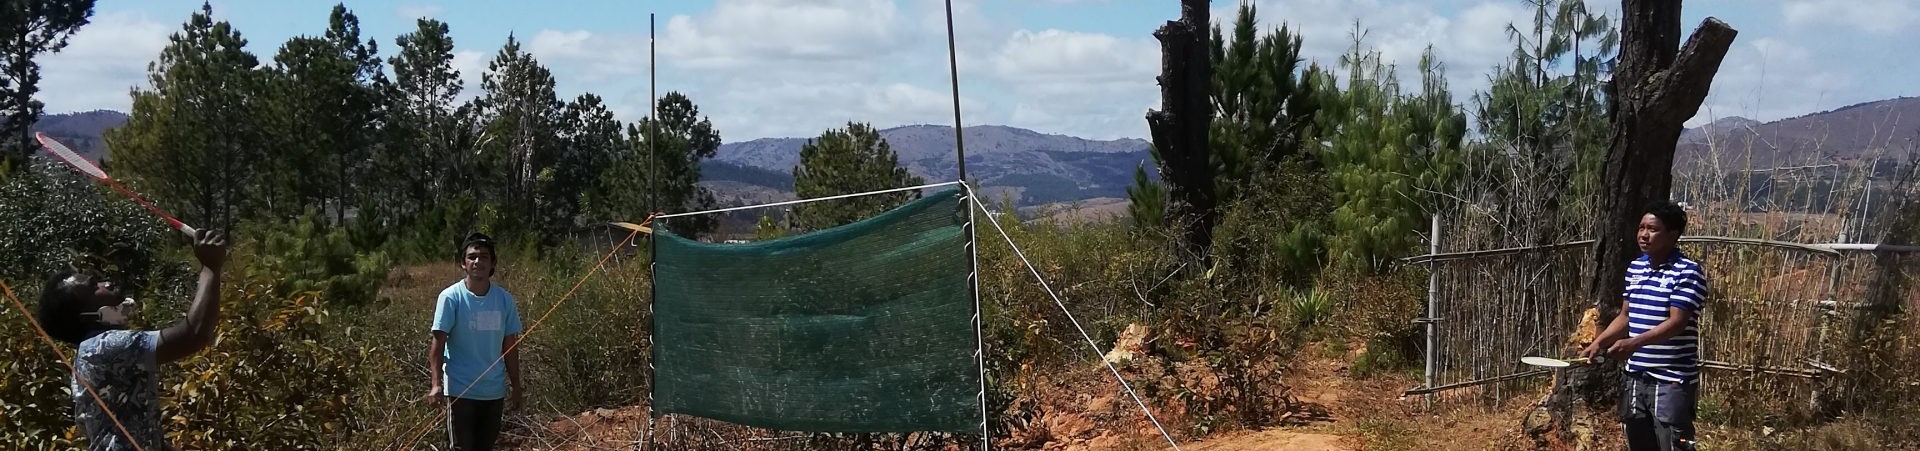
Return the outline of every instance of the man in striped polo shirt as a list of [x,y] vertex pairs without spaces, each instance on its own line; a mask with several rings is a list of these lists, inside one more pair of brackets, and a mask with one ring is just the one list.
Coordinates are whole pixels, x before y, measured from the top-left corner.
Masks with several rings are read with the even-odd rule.
[[1622,311],[1582,354],[1589,357],[1601,354],[1627,360],[1621,412],[1630,450],[1691,450],[1694,438],[1693,422],[1699,382],[1698,323],[1708,291],[1704,268],[1677,249],[1676,242],[1685,230],[1687,219],[1683,208],[1668,202],[1659,202],[1649,207],[1641,218],[1636,236],[1642,255],[1631,264],[1626,274]]

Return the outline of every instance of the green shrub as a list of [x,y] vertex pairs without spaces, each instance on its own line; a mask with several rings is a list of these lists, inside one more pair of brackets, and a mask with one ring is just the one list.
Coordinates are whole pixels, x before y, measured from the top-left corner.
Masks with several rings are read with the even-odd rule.
[[386,278],[389,265],[388,259],[381,252],[361,253],[355,249],[347,231],[338,228],[328,229],[314,210],[309,209],[305,214],[290,221],[274,225],[258,224],[247,228],[261,233],[257,260],[246,268],[248,278],[269,281],[273,292],[294,295],[312,294],[331,306],[359,306],[371,301]]

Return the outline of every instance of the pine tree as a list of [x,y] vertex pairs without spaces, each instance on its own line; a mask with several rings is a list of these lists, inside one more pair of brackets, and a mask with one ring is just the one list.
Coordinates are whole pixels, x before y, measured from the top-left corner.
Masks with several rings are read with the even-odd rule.
[[[643,218],[653,212],[670,212],[708,209],[717,202],[712,193],[697,183],[701,180],[700,163],[716,154],[721,142],[719,134],[690,98],[678,92],[669,92],[657,102],[658,118],[644,118],[627,126],[626,152],[600,178],[600,184],[588,192],[592,211],[600,217],[631,220]],[[667,224],[670,229],[685,236],[692,236],[711,231],[718,223],[710,216],[675,218]]]
[[[876,130],[864,123],[849,123],[845,129],[831,129],[802,146],[800,165],[793,169],[796,193],[799,198],[815,198],[921,185],[924,181],[897,164],[898,156]],[[819,230],[855,222],[897,207],[920,196],[915,190],[804,204],[794,210],[802,230]]]
[[[1422,93],[1403,94],[1392,67],[1381,61],[1379,53],[1363,50],[1356,30],[1354,44],[1340,62],[1347,72],[1346,90],[1322,90],[1322,113],[1318,127],[1326,132],[1326,145],[1320,159],[1328,169],[1335,199],[1328,248],[1333,262],[1370,271],[1384,271],[1391,260],[1404,255],[1414,246],[1432,206],[1421,193],[1441,190],[1456,174],[1465,132],[1465,116],[1453,105],[1430,49],[1422,59]],[[1333,86],[1330,80],[1322,86]]]
[[0,178],[4,178],[17,169],[24,169],[26,159],[40,149],[29,131],[43,113],[44,104],[33,97],[39,92],[40,67],[34,60],[38,55],[56,53],[63,49],[72,35],[88,23],[93,11],[95,0],[9,0],[0,3]]
[[[1502,164],[1484,169],[1489,173],[1471,176],[1477,179],[1518,178],[1514,180],[1482,180],[1477,184],[1499,188],[1491,196],[1502,200],[1498,214],[1509,224],[1538,224],[1505,232],[1519,241],[1508,245],[1536,245],[1556,243],[1578,238],[1567,233],[1591,219],[1594,206],[1588,200],[1597,190],[1600,159],[1610,132],[1603,83],[1611,68],[1619,37],[1607,17],[1588,12],[1583,1],[1546,0],[1538,2],[1528,29],[1510,24],[1507,31],[1515,46],[1511,57],[1493,73],[1489,90],[1474,96],[1478,127],[1485,136],[1486,154],[1504,157]],[[1524,221],[1519,218],[1548,218],[1552,221]],[[1560,187],[1553,190],[1538,190],[1537,186]]]
[[1242,3],[1234,24],[1231,41],[1224,39],[1218,26],[1213,29],[1213,58],[1215,66],[1211,97],[1216,112],[1209,138],[1217,170],[1216,193],[1224,205],[1239,198],[1242,190],[1256,182],[1261,173],[1284,161],[1306,155],[1302,147],[1318,109],[1314,66],[1302,74],[1300,53],[1301,39],[1286,24],[1264,37],[1257,36],[1257,9],[1252,3]]
[[1144,164],[1136,167],[1133,186],[1127,188],[1129,200],[1128,211],[1135,231],[1146,231],[1165,226],[1165,209],[1166,195],[1163,187],[1158,182],[1151,180]]
[[552,219],[573,226],[583,213],[582,206],[589,190],[600,181],[603,172],[628,151],[623,134],[623,126],[598,96],[590,93],[578,96],[574,101],[567,104],[562,114],[562,134],[565,142],[552,166],[553,176],[551,181],[543,185],[540,197],[543,203],[541,210],[549,212]]
[[537,198],[542,186],[554,179],[553,168],[563,144],[558,132],[562,105],[554,91],[555,81],[550,71],[522,48],[516,37],[510,35],[482,77],[482,86],[486,93],[478,101],[484,127],[480,161],[481,183],[479,192],[488,196],[485,201],[499,207],[508,224],[528,226],[548,237],[558,237],[565,227],[555,212],[541,208],[546,203]]
[[[1259,36],[1257,7],[1244,2],[1239,8],[1229,40],[1216,25],[1212,30],[1210,59],[1214,67],[1209,99],[1218,115],[1213,119],[1208,139],[1212,152],[1215,198],[1228,209],[1243,197],[1243,192],[1256,186],[1272,170],[1290,159],[1310,159],[1308,145],[1315,115],[1318,110],[1318,66],[1300,69],[1302,39],[1285,24],[1264,37]],[[1165,212],[1154,214],[1144,211],[1145,205],[1164,205],[1164,201],[1130,195],[1130,199],[1141,207],[1130,208],[1137,225],[1163,224]],[[1167,191],[1162,183],[1136,176],[1136,184],[1128,191],[1165,197]],[[1151,154],[1158,165],[1167,166],[1156,147]]]
[[756,224],[753,231],[755,241],[762,241],[775,239],[783,237],[787,235],[785,228],[771,218],[771,216],[763,212]]
[[385,84],[375,41],[361,41],[358,17],[339,4],[330,13],[328,30],[321,36],[300,36],[291,39],[278,50],[273,88],[276,121],[272,136],[279,139],[276,158],[268,160],[267,181],[287,185],[281,191],[291,195],[274,204],[274,216],[291,217],[299,214],[306,205],[319,205],[335,225],[344,223],[348,207],[360,203],[353,189],[369,178],[367,172],[384,114],[379,85]]
[[227,22],[213,20],[211,5],[205,5],[182,26],[149,69],[150,89],[135,89],[129,123],[107,134],[111,159],[133,186],[152,191],[155,201],[185,203],[189,208],[175,210],[186,222],[232,230],[238,212],[254,202],[245,195],[264,176],[257,171],[263,160],[280,156],[263,152],[272,145],[266,138],[263,95],[266,78],[255,56],[245,50],[246,40]]
[[394,74],[393,82],[380,86],[388,116],[381,136],[384,143],[376,148],[362,190],[376,201],[366,203],[356,224],[367,230],[413,237],[407,245],[438,251],[446,237],[472,229],[478,177],[473,156],[480,140],[474,104],[455,103],[463,88],[460,72],[452,67],[454,45],[448,24],[430,19],[417,19],[415,31],[395,38],[396,54],[388,59]]

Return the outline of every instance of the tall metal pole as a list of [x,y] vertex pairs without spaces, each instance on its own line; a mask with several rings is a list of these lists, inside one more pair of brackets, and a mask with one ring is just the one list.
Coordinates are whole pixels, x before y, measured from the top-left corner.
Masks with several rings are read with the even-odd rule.
[[654,13],[649,13],[649,78],[650,108],[648,146],[648,159],[649,163],[648,180],[647,210],[649,214],[660,211],[657,201],[658,182],[657,161],[659,155],[657,151],[658,135],[659,109],[657,99],[657,63],[655,53],[655,36]]
[[952,6],[952,0],[946,0],[947,39],[949,46],[949,57],[953,102],[957,159],[959,180],[964,184],[968,182],[965,158],[963,127],[961,120],[961,108],[957,72],[957,54],[955,45]]
[[970,185],[967,177],[964,146],[964,129],[962,121],[957,69],[957,55],[953,22],[952,0],[945,0],[945,7],[951,88],[953,101],[958,177],[962,187],[968,212],[966,230],[968,237],[970,294],[974,301],[973,321],[976,334],[976,363],[979,373],[980,426],[982,450],[987,451],[991,449],[985,366],[983,323],[983,310],[979,296],[977,235],[975,223],[976,205],[985,205],[974,198],[977,194]]
[[[658,348],[654,345],[655,337],[654,305],[657,300],[657,239],[649,234],[648,271],[649,293],[647,304],[647,381],[646,424],[640,449],[644,451],[651,450],[655,438],[654,427],[657,419],[654,408],[655,402],[653,395],[657,387],[657,382],[654,357]],[[657,101],[653,99],[655,82],[654,55],[654,13],[649,13],[649,74],[650,96],[650,124],[657,123],[658,110]],[[657,140],[651,134],[648,140],[649,186],[654,183],[654,164],[657,154],[653,149]],[[648,192],[648,206],[646,213],[650,215],[656,211],[653,200],[654,190],[649,187]],[[657,229],[663,224],[652,224]]]

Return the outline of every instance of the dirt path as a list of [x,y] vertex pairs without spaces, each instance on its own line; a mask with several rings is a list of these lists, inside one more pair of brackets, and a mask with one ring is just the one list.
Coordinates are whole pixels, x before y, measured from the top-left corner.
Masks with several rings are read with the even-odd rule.
[[1260,450],[1283,451],[1346,451],[1355,450],[1348,438],[1337,435],[1286,430],[1267,430],[1254,433],[1231,434],[1227,437],[1212,439],[1183,445],[1182,449],[1188,451],[1247,451]]

